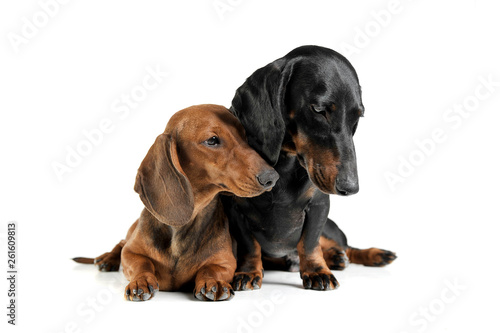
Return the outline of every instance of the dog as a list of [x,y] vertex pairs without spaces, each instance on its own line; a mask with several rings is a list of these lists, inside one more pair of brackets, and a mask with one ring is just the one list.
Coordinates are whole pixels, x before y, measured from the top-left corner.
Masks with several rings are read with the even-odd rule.
[[206,104],[183,109],[172,116],[163,134],[159,135],[139,167],[134,188],[145,206],[139,218],[130,228],[126,237],[110,252],[93,259],[80,257],[72,259],[80,263],[95,263],[101,271],[118,271],[121,262],[126,277],[130,282],[125,289],[125,299],[133,301],[145,301],[150,299],[159,291],[176,291],[194,285],[194,297],[200,300],[222,301],[231,299],[234,294],[231,284],[236,266],[228,223],[219,195],[223,193],[246,197],[252,197],[272,189],[279,176],[247,143],[243,127],[228,109],[221,106]]
[[329,194],[345,196],[357,193],[359,188],[355,149],[353,139],[359,120],[365,113],[361,97],[361,89],[356,72],[347,59],[333,50],[317,46],[303,46],[293,50],[285,56],[255,71],[236,92],[230,110],[240,121],[245,129],[249,144],[279,173],[280,178],[272,190],[254,198],[227,198],[224,203],[227,214],[231,222],[232,233],[238,244],[237,255],[238,265],[233,284],[234,290],[248,290],[261,288],[264,268],[299,271],[305,288],[317,290],[333,290],[339,285],[331,270],[343,270],[348,262],[372,266],[385,266],[397,258],[394,252],[373,248],[361,250],[349,246],[345,235],[332,220],[328,219],[330,205]]

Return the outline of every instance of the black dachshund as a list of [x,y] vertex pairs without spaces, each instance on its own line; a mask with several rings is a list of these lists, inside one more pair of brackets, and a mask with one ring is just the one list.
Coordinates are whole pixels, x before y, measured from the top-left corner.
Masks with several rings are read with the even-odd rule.
[[261,288],[263,268],[299,271],[306,289],[325,290],[335,289],[339,284],[330,270],[342,270],[349,262],[371,266],[383,266],[392,262],[397,256],[392,252],[374,248],[362,250],[350,247],[344,234],[332,220],[328,219],[329,207],[329,194],[348,195],[358,193],[358,176],[353,136],[364,111],[357,74],[347,59],[333,50],[316,46],[302,46],[253,73],[237,91],[232,102],[231,112],[240,120],[245,129],[250,146],[272,165],[281,177],[272,191],[253,198],[227,198],[224,203],[231,222],[232,233],[237,241],[237,255],[238,265],[233,283],[235,291]]

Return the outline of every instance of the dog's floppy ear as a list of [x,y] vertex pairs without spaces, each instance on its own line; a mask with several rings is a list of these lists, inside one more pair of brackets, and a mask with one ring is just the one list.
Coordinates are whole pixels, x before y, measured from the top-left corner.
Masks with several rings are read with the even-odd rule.
[[150,213],[161,222],[173,226],[181,226],[190,221],[194,208],[194,199],[190,183],[183,171],[180,165],[177,152],[177,146],[174,138],[170,135],[165,133],[158,136],[145,157],[139,168],[135,183],[134,190],[139,194],[142,201]]
[[284,118],[286,111],[285,98],[286,88],[292,74],[295,61],[281,58],[254,72],[236,92],[235,96],[232,101],[231,111],[240,121],[245,129],[249,145],[253,148],[271,165],[275,165],[278,159],[285,133],[285,125]]

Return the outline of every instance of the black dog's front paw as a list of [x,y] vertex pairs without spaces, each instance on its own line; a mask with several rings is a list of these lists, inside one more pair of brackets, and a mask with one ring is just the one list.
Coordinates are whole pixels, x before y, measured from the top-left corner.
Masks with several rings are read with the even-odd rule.
[[332,273],[328,270],[322,270],[318,272],[305,272],[301,273],[301,277],[303,281],[303,285],[305,289],[322,290],[324,291],[337,289],[340,285]]
[[261,288],[262,282],[262,273],[256,272],[246,273],[248,272],[236,272],[232,283],[234,290],[238,291],[249,290],[256,290]]

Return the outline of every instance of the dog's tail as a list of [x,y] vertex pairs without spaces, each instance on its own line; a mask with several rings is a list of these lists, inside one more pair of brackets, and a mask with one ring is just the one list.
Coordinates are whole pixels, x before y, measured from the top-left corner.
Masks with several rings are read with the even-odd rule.
[[111,252],[107,252],[95,258],[79,257],[72,258],[75,262],[85,264],[93,264],[97,266],[100,271],[118,271],[121,263],[121,252],[126,242],[127,241],[123,240],[115,246]]
[[85,264],[94,264],[95,262],[95,258],[77,257],[71,259],[75,261],[75,262]]

